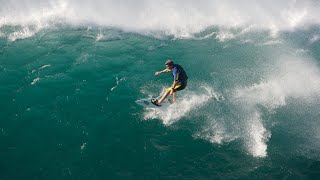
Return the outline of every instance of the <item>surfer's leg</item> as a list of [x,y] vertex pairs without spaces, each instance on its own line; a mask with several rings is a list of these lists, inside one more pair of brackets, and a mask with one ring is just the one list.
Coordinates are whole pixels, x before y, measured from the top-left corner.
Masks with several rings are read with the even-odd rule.
[[167,97],[171,91],[171,90],[168,89],[165,93],[159,101],[158,99],[158,104],[161,104]]
[[176,91],[174,91],[172,92],[172,96],[173,98],[172,103],[175,103],[176,101]]

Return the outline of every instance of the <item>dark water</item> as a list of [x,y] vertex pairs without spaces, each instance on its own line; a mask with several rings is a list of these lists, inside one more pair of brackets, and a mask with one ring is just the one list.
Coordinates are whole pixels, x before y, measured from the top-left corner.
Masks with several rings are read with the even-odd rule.
[[[5,180],[20,179],[269,179],[320,179],[320,173],[320,41],[320,26],[312,26],[306,29],[297,29],[293,31],[281,31],[275,36],[264,30],[243,33],[242,29],[223,30],[217,27],[210,27],[187,38],[163,33],[138,33],[115,28],[96,26],[58,24],[53,27],[39,28],[35,26],[23,26],[3,23],[0,29],[0,178]],[[164,69],[164,61],[170,59],[183,66],[189,77],[188,88],[178,93],[178,103],[169,108],[156,111],[139,107],[134,101],[138,99],[159,95],[163,89],[171,84],[172,78],[170,74],[155,76],[154,72]]]

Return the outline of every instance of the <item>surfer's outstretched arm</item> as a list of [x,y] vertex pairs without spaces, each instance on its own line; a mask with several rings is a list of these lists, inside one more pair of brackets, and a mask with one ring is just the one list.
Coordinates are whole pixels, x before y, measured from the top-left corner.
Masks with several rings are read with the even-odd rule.
[[168,69],[164,69],[164,70],[156,72],[155,75],[158,75],[162,73],[170,72],[172,70]]

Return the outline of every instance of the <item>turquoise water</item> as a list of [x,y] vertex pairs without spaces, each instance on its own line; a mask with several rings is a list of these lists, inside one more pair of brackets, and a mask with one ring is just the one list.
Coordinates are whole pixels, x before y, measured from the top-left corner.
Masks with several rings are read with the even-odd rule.
[[[320,179],[320,52],[320,29],[316,23],[305,28],[286,29],[279,25],[279,31],[275,34],[266,29],[243,30],[243,28],[221,28],[219,24],[184,33],[184,24],[175,31],[151,30],[145,27],[132,30],[133,25],[114,27],[106,24],[81,23],[72,19],[73,23],[59,19],[57,24],[41,26],[32,24],[21,24],[17,19],[0,21],[0,151],[0,179],[8,180],[15,179],[267,179]],[[188,88],[178,93],[178,103],[169,108],[155,111],[138,106],[134,101],[138,99],[157,96],[173,82],[170,74],[154,75],[155,72],[165,68],[164,63],[168,58],[183,66],[189,77]],[[21,7],[10,1],[6,7]],[[312,6],[309,13],[313,16]],[[54,6],[53,10],[60,9]]]

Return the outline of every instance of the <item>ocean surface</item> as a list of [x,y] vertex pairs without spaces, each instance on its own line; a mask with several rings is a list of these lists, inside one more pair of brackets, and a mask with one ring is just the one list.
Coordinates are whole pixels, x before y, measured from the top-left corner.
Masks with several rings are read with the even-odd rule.
[[[43,179],[176,179],[320,179],[320,2],[315,0],[254,1],[248,0],[241,2],[235,1],[149,0],[126,1],[72,0],[28,0],[0,0],[0,180]],[[158,96],[173,82],[170,73],[155,76],[154,72],[165,69],[164,63],[168,58],[184,67],[189,77],[188,87],[177,94],[178,102],[167,109],[145,109],[134,102],[138,99]]]

